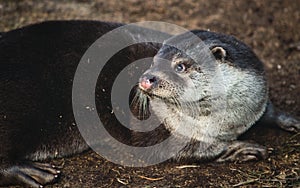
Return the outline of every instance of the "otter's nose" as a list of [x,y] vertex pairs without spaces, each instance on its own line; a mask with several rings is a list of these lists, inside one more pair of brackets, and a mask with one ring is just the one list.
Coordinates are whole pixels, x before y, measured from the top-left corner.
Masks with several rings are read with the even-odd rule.
[[145,75],[140,78],[139,85],[140,88],[146,90],[150,89],[155,84],[157,80],[155,76],[147,74],[148,75]]

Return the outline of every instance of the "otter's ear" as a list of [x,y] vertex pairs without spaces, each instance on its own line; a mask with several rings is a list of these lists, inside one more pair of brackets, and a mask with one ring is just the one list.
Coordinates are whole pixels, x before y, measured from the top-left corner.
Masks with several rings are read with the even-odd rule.
[[224,48],[220,47],[215,47],[211,49],[211,51],[214,56],[217,60],[224,60],[226,56],[226,52]]

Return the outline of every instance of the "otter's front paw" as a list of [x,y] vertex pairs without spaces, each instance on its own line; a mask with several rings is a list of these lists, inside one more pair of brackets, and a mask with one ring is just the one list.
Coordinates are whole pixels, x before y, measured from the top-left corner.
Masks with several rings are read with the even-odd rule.
[[278,126],[287,131],[294,132],[300,132],[300,120],[294,118],[294,117],[287,115],[283,113],[281,114],[277,117],[277,122]]
[[6,185],[7,184],[12,184],[16,185],[16,184],[33,187],[39,188],[43,187],[43,185],[50,183],[55,182],[59,176],[60,172],[59,170],[56,170],[54,166],[49,164],[43,163],[30,163],[32,164],[16,165],[4,170],[2,173],[4,177]]
[[228,145],[227,149],[225,151],[217,160],[217,162],[229,162],[236,161],[240,162],[251,161],[256,160],[263,159],[267,158],[268,154],[266,147],[256,144],[252,143],[237,141],[235,141]]

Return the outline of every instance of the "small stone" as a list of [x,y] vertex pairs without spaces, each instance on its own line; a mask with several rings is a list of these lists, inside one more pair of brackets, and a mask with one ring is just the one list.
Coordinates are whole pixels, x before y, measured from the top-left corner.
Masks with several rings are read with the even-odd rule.
[[287,100],[284,102],[288,105],[294,104],[296,102],[293,100]]
[[297,87],[295,85],[291,84],[290,87],[291,89],[295,89]]
[[282,68],[281,65],[277,65],[277,69],[280,70]]

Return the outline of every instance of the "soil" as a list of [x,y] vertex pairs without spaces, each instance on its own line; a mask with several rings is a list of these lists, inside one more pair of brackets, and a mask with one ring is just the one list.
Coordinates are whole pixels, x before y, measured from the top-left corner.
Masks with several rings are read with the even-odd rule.
[[[122,1],[112,0],[108,1],[104,0],[63,0],[51,1],[45,0],[8,1],[0,0],[0,31],[6,31],[29,24],[49,20],[83,19],[121,22],[128,23],[147,20],[162,21],[176,24],[189,29],[207,29],[233,35],[240,39],[250,46],[264,63],[269,82],[271,99],[275,106],[300,118],[300,31],[300,0],[245,0],[241,1],[201,0],[161,0],[157,1],[127,0]],[[259,126],[249,131],[248,137],[268,147],[270,152],[269,158],[262,161],[237,164],[233,163],[208,163],[192,164],[195,166],[182,166],[189,163],[181,164],[169,161],[153,166],[142,168],[135,168],[125,167],[111,163],[92,151],[68,158],[52,160],[51,163],[63,166],[63,172],[59,182],[46,187],[209,187],[300,187],[300,134],[288,133],[273,127]]]

